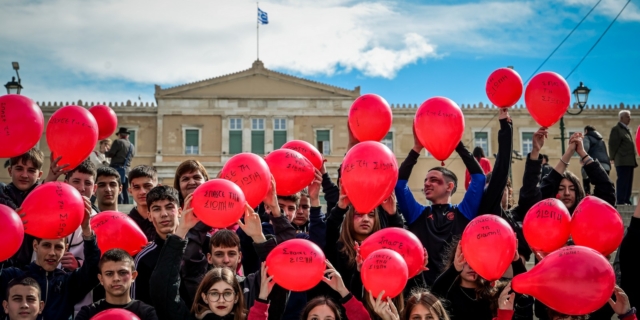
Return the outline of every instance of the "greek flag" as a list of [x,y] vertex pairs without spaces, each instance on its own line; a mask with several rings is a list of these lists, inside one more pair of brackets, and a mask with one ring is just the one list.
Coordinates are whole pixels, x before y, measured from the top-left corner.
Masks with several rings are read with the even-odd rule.
[[258,21],[262,24],[268,24],[268,14],[265,12],[258,8]]

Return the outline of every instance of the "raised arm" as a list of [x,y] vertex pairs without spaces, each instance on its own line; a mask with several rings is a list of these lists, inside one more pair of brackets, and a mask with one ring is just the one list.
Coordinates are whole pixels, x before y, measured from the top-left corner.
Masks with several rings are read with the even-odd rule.
[[[86,294],[90,292],[93,288],[97,286],[99,282],[97,277],[99,273],[99,262],[101,253],[98,247],[95,234],[91,229],[90,224],[90,214],[91,216],[90,206],[86,206],[84,215],[84,219],[81,226],[83,235],[84,245],[84,250],[83,248],[85,259],[83,265],[72,273],[68,273],[68,289],[70,290],[71,300],[74,304],[81,301]],[[85,198],[87,204],[89,204],[88,198]]]
[[483,170],[475,158],[464,145],[460,142],[456,148],[456,151],[464,163],[471,176],[471,182],[467,191],[462,201],[458,206],[459,210],[467,219],[471,220],[477,216],[479,212],[478,211],[484,190],[484,187],[486,178]]
[[404,160],[399,169],[399,175],[397,183],[395,187],[395,192],[397,199],[398,205],[402,214],[403,214],[408,225],[412,224],[422,213],[426,207],[417,202],[414,197],[413,194],[408,186],[408,181],[413,168],[417,162],[423,147],[416,136],[414,128],[414,146],[405,160]]
[[500,124],[500,130],[498,133],[498,138],[499,148],[491,179],[482,197],[481,203],[478,212],[481,214],[490,213],[500,215],[501,211],[501,202],[504,190],[506,186],[509,175],[509,170],[511,165],[513,132],[512,124],[506,108],[502,108],[500,112],[499,120]]

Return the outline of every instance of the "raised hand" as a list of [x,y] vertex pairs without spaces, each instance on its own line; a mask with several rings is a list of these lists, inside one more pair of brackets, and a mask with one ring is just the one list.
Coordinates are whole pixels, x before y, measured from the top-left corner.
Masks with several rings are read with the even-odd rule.
[[45,177],[45,182],[49,182],[56,181],[61,175],[66,173],[68,171],[64,170],[69,166],[69,164],[65,164],[60,166],[58,166],[58,162],[61,160],[62,156],[60,156],[54,159],[53,157],[53,153],[51,153],[50,158],[51,162],[50,166],[49,171],[46,178]]
[[415,125],[413,128],[414,145],[413,150],[418,153],[420,153],[424,147],[423,146],[419,140],[416,133],[415,129]]
[[191,205],[192,200],[193,196],[193,193],[188,195],[185,199],[183,207],[185,208],[182,211],[179,219],[179,223],[174,234],[184,239],[190,229],[194,227],[200,221],[195,214]]
[[275,282],[273,282],[273,276],[268,276],[268,267],[266,266],[266,262],[262,262],[261,267],[261,283],[260,290],[258,298],[263,300],[267,300],[269,295],[272,290],[272,289],[275,284]]
[[616,299],[615,303],[612,299],[609,299],[609,304],[617,315],[624,315],[628,313],[631,309],[629,299],[625,292],[618,286],[615,286],[614,292]]
[[273,216],[274,217],[280,217],[281,215],[280,207],[279,207],[277,199],[276,188],[275,178],[271,175],[271,181],[270,188],[265,197],[263,201],[265,205],[269,210]]
[[322,181],[322,176],[321,172],[317,169],[315,169],[315,177],[314,179],[308,187],[308,192],[310,201],[310,205],[313,207],[319,207],[320,205],[319,197]]
[[511,118],[510,117],[508,112],[508,108],[500,108],[499,113],[499,115],[498,120],[507,119],[508,122],[512,122]]
[[390,196],[386,199],[383,201],[382,206],[385,211],[390,215],[395,215],[397,207],[396,206],[397,201],[396,200],[395,192],[392,192]]
[[324,260],[327,266],[327,270],[325,272],[325,277],[322,278],[323,283],[324,282],[341,295],[344,299],[349,293],[344,284],[342,277],[328,260]]
[[67,270],[72,272],[79,268],[79,264],[78,260],[74,257],[72,253],[67,251],[68,252],[65,252],[60,262],[62,267]]
[[509,293],[511,290],[511,283],[508,283],[507,285],[502,291],[498,299],[498,308],[502,310],[513,310],[514,308],[515,293]]
[[338,202],[338,207],[342,209],[348,209],[346,208],[350,205],[350,201],[347,195],[346,196],[346,192],[342,186],[341,184],[340,186],[340,194]]
[[399,314],[391,298],[387,297],[387,300],[383,300],[382,298],[385,292],[384,289],[378,296],[375,301],[370,290],[368,296],[370,304],[373,308],[375,313],[383,320],[399,320]]
[[461,247],[461,243],[459,242],[456,248],[455,256],[454,261],[454,266],[457,271],[460,272],[463,270],[464,264],[466,264],[466,261],[462,252]]
[[262,243],[266,241],[266,239],[262,231],[262,226],[260,216],[247,204],[245,204],[244,223],[242,220],[238,220],[238,224],[241,229],[249,236],[253,239],[255,243]]

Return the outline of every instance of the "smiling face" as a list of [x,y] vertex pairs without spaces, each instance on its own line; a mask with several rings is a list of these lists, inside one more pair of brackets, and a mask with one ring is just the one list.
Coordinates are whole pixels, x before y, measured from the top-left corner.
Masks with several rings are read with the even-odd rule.
[[442,172],[435,170],[433,170],[428,172],[427,176],[424,182],[424,192],[426,199],[432,202],[437,203],[441,203],[438,201],[447,201],[451,194],[453,190],[454,186],[454,182],[447,182]]
[[179,185],[180,189],[179,190],[183,198],[186,198],[190,194],[194,192],[196,188],[205,182],[204,175],[199,171],[194,171],[189,173],[183,174],[179,179]]
[[97,186],[94,182],[94,176],[90,174],[82,173],[78,171],[74,171],[72,175],[65,180],[66,183],[72,186],[77,190],[85,197],[91,198],[96,190]]
[[68,249],[66,241],[66,237],[61,239],[43,239],[39,242],[36,240],[33,241],[33,247],[36,254],[36,264],[44,269],[45,271],[50,272],[54,271],[57,267],[62,257],[67,250]]
[[42,175],[42,171],[35,166],[31,160],[27,160],[25,161],[21,161],[14,165],[9,167],[8,170],[12,180],[12,183],[21,191],[26,191],[30,189]]
[[18,284],[10,288],[7,298],[3,303],[4,312],[9,316],[9,319],[31,320],[35,320],[42,311],[44,307],[44,302],[40,300],[40,293],[37,288],[30,286],[22,285]]
[[559,200],[563,202],[567,208],[571,208],[575,205],[576,199],[576,192],[574,184],[568,179],[564,178],[561,181],[558,191]]
[[181,211],[176,203],[172,202],[169,200],[159,200],[152,203],[149,208],[149,215],[158,235],[163,239],[166,239],[167,235],[174,232],[179,223],[179,220]]
[[131,261],[105,261],[101,267],[101,271],[98,275],[100,282],[104,288],[108,298],[118,298],[129,295],[130,289],[133,282],[137,276],[137,272],[133,271],[133,266]]
[[216,315],[222,317],[227,315],[232,312],[235,304],[238,300],[237,296],[233,289],[233,287],[224,281],[219,281],[212,285],[206,293],[203,292],[201,297],[209,307],[210,310]]

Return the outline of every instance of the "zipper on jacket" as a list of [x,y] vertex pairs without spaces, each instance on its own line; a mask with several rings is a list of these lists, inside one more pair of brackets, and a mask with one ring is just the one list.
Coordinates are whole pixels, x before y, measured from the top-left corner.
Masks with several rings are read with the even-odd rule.
[[46,302],[47,300],[48,302],[48,287],[49,281],[48,276],[49,272],[45,272],[46,285],[45,298],[45,304]]

